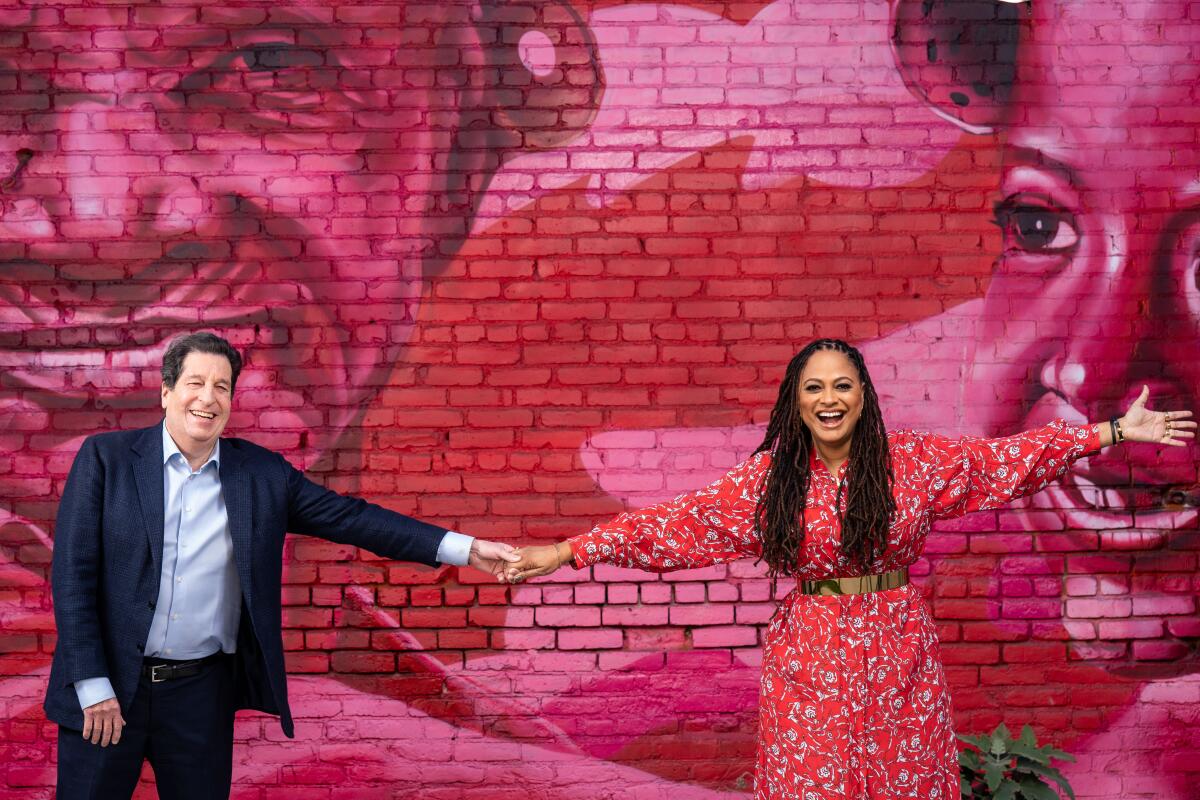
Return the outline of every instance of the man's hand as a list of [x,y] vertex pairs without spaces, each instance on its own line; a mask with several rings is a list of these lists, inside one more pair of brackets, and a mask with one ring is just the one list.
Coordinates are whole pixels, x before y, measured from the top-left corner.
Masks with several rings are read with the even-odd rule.
[[483,540],[477,538],[472,541],[468,560],[468,564],[476,569],[486,572],[495,576],[499,582],[505,582],[505,569],[511,564],[520,561],[520,557],[515,549],[511,545]]
[[83,709],[84,721],[82,735],[84,739],[105,748],[110,744],[116,745],[120,741],[121,735],[125,722],[121,714],[119,703],[115,698],[110,698]]
[[565,563],[570,560],[572,556],[570,545],[565,542],[560,542],[555,545],[521,547],[518,551],[521,557],[520,562],[514,566],[508,568],[506,576],[510,583],[519,583],[529,578],[551,574]]

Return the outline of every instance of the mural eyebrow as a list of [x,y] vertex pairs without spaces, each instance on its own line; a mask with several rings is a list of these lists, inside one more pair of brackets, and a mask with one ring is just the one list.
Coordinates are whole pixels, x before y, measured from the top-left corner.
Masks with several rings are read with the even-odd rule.
[[186,93],[200,91],[210,87],[209,75],[231,68],[240,56],[243,60],[249,71],[272,71],[291,68],[318,69],[339,69],[344,66],[333,51],[320,44],[299,45],[294,42],[281,39],[239,43],[213,52],[211,59],[185,74],[175,86],[175,90]]
[[1077,178],[1075,171],[1071,166],[1048,155],[1041,150],[1032,147],[1013,145],[1008,148],[1012,161],[1038,166],[1060,174],[1063,179],[1075,186]]

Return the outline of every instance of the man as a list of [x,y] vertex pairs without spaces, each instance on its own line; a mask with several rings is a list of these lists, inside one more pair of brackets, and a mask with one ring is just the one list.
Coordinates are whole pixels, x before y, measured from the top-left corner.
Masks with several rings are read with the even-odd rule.
[[499,577],[503,564],[517,558],[509,545],[475,540],[318,487],[277,454],[237,438],[222,439],[243,359],[227,341],[209,332],[180,337],[167,348],[162,367],[162,423],[146,429],[100,434],[86,439],[70,473],[58,514],[52,578],[58,637],[45,704],[47,716],[59,724],[59,798],[114,798],[131,796],[145,758],[155,769],[161,796],[209,798],[228,795],[231,773],[234,710],[248,707],[280,715],[285,734],[292,736],[281,639],[280,574],[284,533],[293,531],[362,547],[398,560],[471,565]]

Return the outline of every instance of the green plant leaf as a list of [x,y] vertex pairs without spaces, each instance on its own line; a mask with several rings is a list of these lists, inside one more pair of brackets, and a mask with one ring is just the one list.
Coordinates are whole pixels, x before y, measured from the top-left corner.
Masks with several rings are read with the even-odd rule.
[[1043,765],[1028,761],[1027,759],[1019,758],[1017,763],[1013,768],[1014,775],[1019,774],[1028,775],[1032,777],[1037,777],[1046,775],[1048,770],[1054,769],[1047,765]]
[[1022,744],[1031,747],[1036,747],[1037,743],[1035,733],[1031,725],[1027,723],[1023,727],[1018,741]]
[[1004,765],[990,761],[985,767],[984,772],[984,779],[989,791],[994,794],[1001,783],[1004,779],[1005,771]]
[[982,751],[986,751],[990,744],[990,737],[979,735],[957,735],[957,738],[961,741],[971,745]]
[[1010,746],[1010,752],[1015,755],[1026,758],[1040,764],[1048,764],[1050,760],[1048,755],[1042,749],[1033,744],[1029,744],[1019,740],[1014,742]]
[[956,735],[959,741],[968,745],[959,751],[960,781],[964,800],[1060,800],[1060,796],[1047,781],[1055,783],[1070,800],[1075,800],[1074,791],[1061,771],[1050,765],[1051,760],[1074,762],[1074,757],[1049,745],[1038,746],[1033,728],[1029,724],[1023,725],[1018,739],[1013,739],[1006,725],[1001,722],[989,735]]
[[1006,725],[1002,721],[992,733],[989,748],[991,753],[998,756],[1004,753],[1008,750],[1011,739],[1009,731]]
[[1045,767],[1040,770],[1040,774],[1058,784],[1071,800],[1075,800],[1075,795],[1073,790],[1066,778],[1060,771],[1052,767]]
[[1077,760],[1073,755],[1055,748],[1047,746],[1043,750],[1049,758],[1073,763]]
[[992,800],[1013,800],[1018,790],[1018,785],[1010,781],[1006,781],[992,794]]
[[1023,778],[1019,783],[1021,795],[1029,800],[1060,800],[1056,792],[1046,784],[1035,778]]

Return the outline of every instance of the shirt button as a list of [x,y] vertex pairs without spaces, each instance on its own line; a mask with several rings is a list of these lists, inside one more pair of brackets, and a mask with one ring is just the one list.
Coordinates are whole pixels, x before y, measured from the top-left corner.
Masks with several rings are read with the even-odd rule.
[[192,508],[190,506],[186,506],[188,507],[185,507],[185,511],[190,512],[192,511]]
[[172,614],[171,617],[172,620],[178,620],[179,616],[178,614]]
[[171,648],[166,648],[164,651],[165,654],[171,654],[172,650]]
[[177,584],[181,584],[183,580],[183,578],[178,576],[176,580]]

